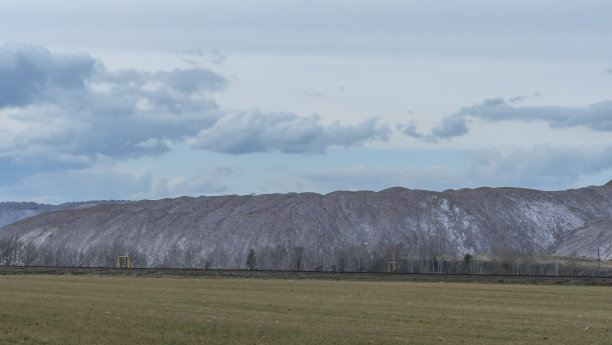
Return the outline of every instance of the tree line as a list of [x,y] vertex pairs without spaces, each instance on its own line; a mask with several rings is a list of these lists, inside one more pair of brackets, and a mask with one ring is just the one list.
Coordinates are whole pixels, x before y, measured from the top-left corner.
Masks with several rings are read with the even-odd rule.
[[0,238],[0,265],[39,266],[114,267],[118,256],[129,255],[132,267],[150,267],[204,269],[241,269],[355,272],[386,272],[388,262],[397,262],[401,273],[491,274],[530,275],[611,275],[607,263],[600,268],[601,263],[591,259],[579,258],[573,256],[561,258],[507,247],[496,249],[487,255],[457,254],[448,243],[441,242],[409,247],[402,244],[380,244],[371,249],[365,245],[348,245],[323,252],[299,246],[266,246],[259,248],[246,247],[236,255],[236,251],[216,247],[211,250],[201,246],[192,246],[182,248],[175,244],[163,253],[153,255],[141,251],[135,246],[128,246],[116,241],[106,246],[92,247],[85,250],[71,247],[65,244],[57,246],[45,243],[38,246],[30,242],[22,243],[17,236]]

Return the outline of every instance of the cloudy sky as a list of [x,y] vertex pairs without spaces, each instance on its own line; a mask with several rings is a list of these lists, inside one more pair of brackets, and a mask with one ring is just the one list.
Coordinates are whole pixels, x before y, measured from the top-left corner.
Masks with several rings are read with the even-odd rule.
[[152,199],[180,196],[347,190],[379,190],[394,186],[435,190],[485,186],[511,186],[553,190],[605,184],[612,176],[612,1],[429,1],[200,1],[23,1],[2,1],[0,9],[0,201],[34,201],[51,203],[98,199]]

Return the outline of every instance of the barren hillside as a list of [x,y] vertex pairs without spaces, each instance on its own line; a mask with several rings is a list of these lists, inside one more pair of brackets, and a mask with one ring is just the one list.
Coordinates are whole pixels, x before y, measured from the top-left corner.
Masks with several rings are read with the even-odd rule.
[[551,253],[592,257],[597,256],[597,246],[601,247],[602,258],[612,258],[612,186],[608,185],[553,192],[513,188],[487,188],[452,190],[437,192],[392,188],[377,192],[335,192],[324,195],[311,193],[247,196],[187,197],[120,204],[103,204],[87,208],[44,213],[0,228],[1,255],[12,263],[70,265],[112,265],[116,255],[130,255],[137,266],[200,267],[244,267],[249,250],[253,248],[259,268],[329,269],[341,262],[347,269],[358,270],[380,258],[392,258],[400,256],[491,254],[510,248],[526,253]]

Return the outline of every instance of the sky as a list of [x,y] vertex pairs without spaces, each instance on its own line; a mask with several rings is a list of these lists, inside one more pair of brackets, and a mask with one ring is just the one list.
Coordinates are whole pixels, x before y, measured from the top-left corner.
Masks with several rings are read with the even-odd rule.
[[503,186],[556,190],[606,184],[612,175],[612,1],[464,1],[460,0],[418,1],[290,1],[179,0],[169,1],[36,1],[25,0],[0,2],[0,201],[32,201],[48,203],[105,199],[136,200],[185,196],[309,192],[326,193],[338,190],[381,190],[391,187],[434,190]]

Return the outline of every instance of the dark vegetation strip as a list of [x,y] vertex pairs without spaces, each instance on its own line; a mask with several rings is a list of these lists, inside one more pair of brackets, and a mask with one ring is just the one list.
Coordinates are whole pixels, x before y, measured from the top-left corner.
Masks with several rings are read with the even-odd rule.
[[96,275],[150,277],[191,277],[214,278],[248,278],[271,279],[292,279],[364,281],[432,282],[462,282],[485,283],[544,284],[565,285],[599,285],[612,286],[612,276],[581,276],[521,275],[479,274],[418,273],[399,273],[304,271],[272,270],[201,269],[138,268],[125,269],[102,267],[60,267],[38,266],[0,266],[0,275],[35,274],[64,275]]

